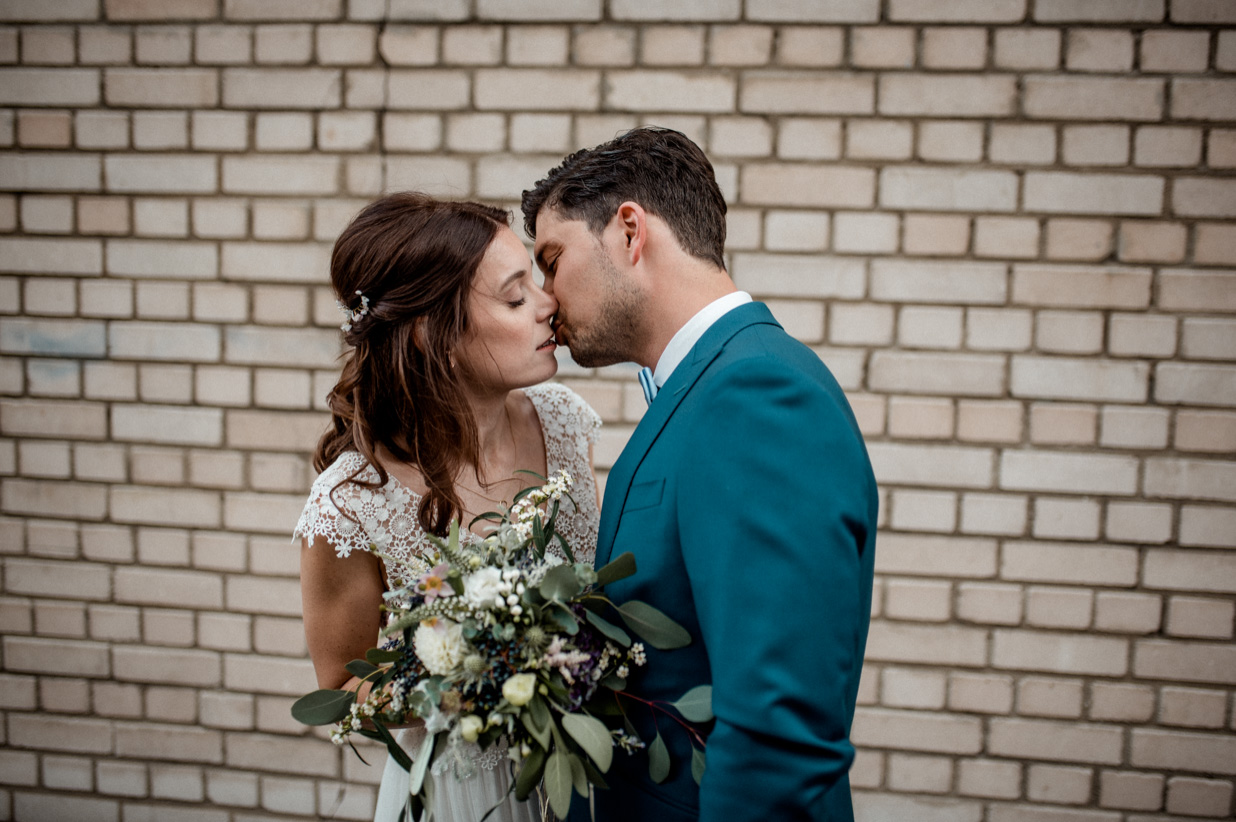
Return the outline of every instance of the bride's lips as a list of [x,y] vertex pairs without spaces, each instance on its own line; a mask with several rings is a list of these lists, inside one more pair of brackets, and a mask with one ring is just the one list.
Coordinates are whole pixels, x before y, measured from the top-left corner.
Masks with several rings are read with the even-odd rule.
[[555,336],[552,336],[536,348],[539,350],[551,350],[557,347],[557,342]]

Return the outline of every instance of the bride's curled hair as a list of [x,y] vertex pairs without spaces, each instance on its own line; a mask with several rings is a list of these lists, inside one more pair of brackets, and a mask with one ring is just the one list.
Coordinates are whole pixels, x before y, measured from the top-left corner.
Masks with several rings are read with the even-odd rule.
[[442,201],[419,193],[389,194],[366,206],[336,240],[331,259],[331,282],[337,297],[350,311],[362,308],[361,293],[368,302],[366,313],[353,319],[343,338],[352,347],[345,355],[341,377],[327,398],[333,420],[314,451],[314,468],[321,472],[345,451],[357,449],[380,475],[378,483],[365,483],[354,477],[347,480],[380,487],[390,477],[375,455],[378,444],[396,459],[416,466],[428,489],[419,506],[420,525],[428,532],[444,535],[452,518],[461,515],[462,505],[453,482],[461,466],[478,464],[479,446],[476,424],[453,366],[452,353],[468,329],[468,297],[478,268],[490,243],[509,220],[508,212],[478,203]]

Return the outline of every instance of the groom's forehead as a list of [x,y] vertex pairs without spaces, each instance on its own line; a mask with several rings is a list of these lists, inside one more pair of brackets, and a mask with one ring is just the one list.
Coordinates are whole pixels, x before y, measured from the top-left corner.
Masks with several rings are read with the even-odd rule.
[[564,218],[556,209],[544,209],[537,215],[536,226],[536,238],[534,246],[534,254],[538,263],[543,263],[548,254],[561,248],[573,239],[582,239],[581,233],[587,233],[587,224],[581,219]]

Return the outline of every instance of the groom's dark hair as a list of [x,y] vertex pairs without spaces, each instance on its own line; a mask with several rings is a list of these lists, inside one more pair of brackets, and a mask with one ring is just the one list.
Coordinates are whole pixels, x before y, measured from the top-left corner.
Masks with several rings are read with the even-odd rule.
[[521,196],[526,234],[535,240],[537,215],[543,207],[558,212],[563,218],[583,220],[594,234],[600,234],[623,202],[630,200],[664,220],[685,252],[725,269],[723,254],[726,232],[726,203],[715,178],[713,168],[703,151],[682,133],[656,126],[633,129],[598,147],[576,151]]

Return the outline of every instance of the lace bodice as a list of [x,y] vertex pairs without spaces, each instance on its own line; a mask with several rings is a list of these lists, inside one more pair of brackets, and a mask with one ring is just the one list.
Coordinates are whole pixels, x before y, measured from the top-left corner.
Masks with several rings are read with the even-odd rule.
[[[317,478],[296,527],[293,538],[323,536],[341,556],[347,557],[353,550],[367,550],[371,544],[390,559],[383,559],[389,587],[396,589],[431,570],[426,558],[431,548],[418,519],[419,496],[392,475],[381,488],[369,488],[350,482],[339,483],[355,474],[358,479],[376,482],[380,476],[358,451],[345,452]],[[544,437],[548,476],[565,469],[574,479],[572,495],[579,509],[564,501],[556,521],[558,531],[564,536],[577,561],[590,562],[594,559],[599,522],[596,487],[589,459],[589,448],[596,440],[601,418],[579,395],[561,384],[547,383],[524,389],[538,415]],[[551,543],[549,550],[558,551],[557,545]]]

